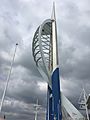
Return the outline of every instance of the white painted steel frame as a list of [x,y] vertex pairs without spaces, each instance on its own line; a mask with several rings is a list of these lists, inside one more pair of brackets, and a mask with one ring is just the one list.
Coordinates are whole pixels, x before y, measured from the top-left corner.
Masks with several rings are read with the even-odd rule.
[[51,21],[52,20],[48,19],[46,20],[40,25],[36,31],[33,39],[32,48],[34,60],[36,63],[36,65],[39,71],[48,83],[51,84],[51,80],[50,73],[51,72],[49,67],[50,65],[51,57],[50,57],[52,53],[51,52],[51,48],[52,50],[51,45]]

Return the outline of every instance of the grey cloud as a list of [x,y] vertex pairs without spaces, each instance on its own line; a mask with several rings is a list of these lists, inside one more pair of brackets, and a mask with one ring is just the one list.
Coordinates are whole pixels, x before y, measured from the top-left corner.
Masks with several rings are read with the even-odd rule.
[[[16,64],[20,65],[26,69],[27,71],[27,73],[26,74],[34,76],[36,76],[40,79],[42,79],[40,74],[39,71],[38,71],[36,66],[32,55],[32,51],[30,50],[32,47],[31,44],[28,48],[27,50],[26,48],[26,50],[22,52],[22,54],[18,60],[17,60]],[[30,47],[31,47],[31,48],[30,48]]]
[[76,36],[76,38],[78,38],[82,44],[87,45],[85,46],[89,46],[90,44],[90,39],[89,41],[90,35],[90,27],[88,26],[82,26],[82,27],[78,29]]
[[[5,111],[5,113],[4,113],[7,119],[10,119],[14,117],[14,119],[22,119],[23,116],[23,119],[28,119],[28,116],[31,120],[33,116],[34,119],[35,110],[34,105],[35,104],[29,104],[29,105],[19,101],[14,100],[16,101],[11,100],[13,101],[8,100],[10,101],[4,101],[6,102],[3,107],[3,111]],[[38,117],[42,117],[45,116],[45,109],[41,107],[38,114]]]

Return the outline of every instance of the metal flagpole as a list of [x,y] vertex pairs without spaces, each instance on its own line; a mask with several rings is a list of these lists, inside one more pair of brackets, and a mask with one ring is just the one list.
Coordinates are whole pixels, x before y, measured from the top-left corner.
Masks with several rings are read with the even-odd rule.
[[11,60],[11,65],[9,66],[11,66],[8,74],[5,87],[2,97],[0,107],[0,113],[2,110],[2,108],[4,100],[6,93],[8,85],[10,78],[11,74],[14,61],[17,48],[18,44],[17,42],[15,48],[15,49],[12,61]]

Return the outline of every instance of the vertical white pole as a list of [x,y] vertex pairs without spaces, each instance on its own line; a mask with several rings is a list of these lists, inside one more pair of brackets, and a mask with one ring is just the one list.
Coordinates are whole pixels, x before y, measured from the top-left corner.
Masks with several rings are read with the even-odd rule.
[[37,111],[36,109],[35,116],[35,120],[37,120]]
[[38,100],[37,98],[36,109],[35,116],[35,120],[37,120],[38,108],[39,107],[38,104]]
[[4,100],[6,93],[8,85],[10,78],[11,74],[14,61],[17,48],[18,44],[17,42],[15,48],[15,49],[12,61],[11,60],[11,65],[7,78],[5,88],[3,93],[1,102],[0,107],[0,113],[2,110],[2,108]]

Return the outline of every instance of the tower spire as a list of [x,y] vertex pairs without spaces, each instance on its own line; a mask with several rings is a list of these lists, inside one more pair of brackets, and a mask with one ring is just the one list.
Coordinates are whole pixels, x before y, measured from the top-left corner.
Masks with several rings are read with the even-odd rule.
[[57,47],[58,49],[57,40],[57,31],[56,22],[55,9],[55,3],[53,2],[52,16],[51,18],[52,24],[52,41],[51,39],[52,43],[52,69],[54,70],[58,65],[58,51]]
[[55,11],[55,2],[53,2],[53,6],[52,11],[51,20],[56,20]]

